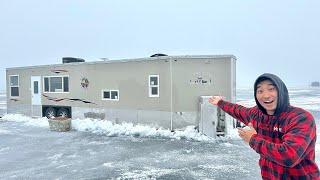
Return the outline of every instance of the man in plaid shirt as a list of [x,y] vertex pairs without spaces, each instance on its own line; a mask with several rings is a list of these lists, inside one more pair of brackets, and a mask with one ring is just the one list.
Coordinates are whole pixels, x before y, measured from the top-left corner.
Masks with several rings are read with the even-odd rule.
[[208,100],[211,104],[216,105],[236,119],[249,126],[249,129],[238,128],[238,131],[241,138],[248,143],[250,147],[260,154],[259,164],[261,169],[261,174],[263,179],[285,179],[309,180],[320,179],[320,174],[315,159],[316,125],[313,116],[308,112],[300,108],[291,106],[289,102],[289,97],[287,87],[280,78],[272,74],[266,73],[258,77],[254,85],[254,92],[255,100],[257,105],[251,108],[247,108],[240,105],[234,104],[223,100],[221,96],[214,96]]

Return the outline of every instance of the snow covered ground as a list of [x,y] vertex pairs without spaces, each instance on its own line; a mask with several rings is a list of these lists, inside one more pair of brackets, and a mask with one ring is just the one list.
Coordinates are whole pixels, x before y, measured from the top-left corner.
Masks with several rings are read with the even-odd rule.
[[[134,126],[130,124],[111,124],[110,122],[87,119],[82,120],[76,119],[72,120],[73,131],[60,133],[49,130],[47,121],[44,117],[35,119],[19,115],[5,115],[0,121],[0,179],[220,179],[260,179],[260,170],[258,166],[258,155],[236,136],[212,139],[198,133],[190,126],[184,131],[174,133],[164,129],[156,129],[146,126]],[[320,93],[307,90],[295,90],[291,98],[294,105],[307,108],[313,113],[319,127],[320,112],[318,108],[320,103],[319,99]],[[250,106],[251,90],[241,90],[238,94],[239,103]],[[319,140],[316,149],[316,162],[320,163],[320,145]],[[0,95],[0,107],[5,98]]]
[[105,125],[99,124],[91,125],[95,121],[83,123],[79,126],[78,120],[72,120],[74,131],[61,133],[49,131],[47,122],[44,118],[34,119],[17,115],[8,115],[0,123],[0,135],[1,139],[0,152],[0,178],[5,179],[90,179],[103,178],[126,179],[223,179],[257,179],[259,172],[257,165],[258,155],[238,139],[223,138],[215,140],[202,137],[192,129],[175,134],[165,130],[157,133],[151,127],[138,127],[135,131],[129,125],[108,126],[114,130],[103,130]]

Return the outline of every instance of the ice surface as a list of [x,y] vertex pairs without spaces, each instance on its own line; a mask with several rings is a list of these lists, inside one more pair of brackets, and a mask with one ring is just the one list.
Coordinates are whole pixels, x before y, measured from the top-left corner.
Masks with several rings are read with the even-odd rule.
[[[73,130],[69,132],[54,132],[49,130],[47,118],[32,118],[20,115],[5,115],[0,121],[0,179],[219,179],[243,179],[253,180],[260,179],[260,170],[258,164],[258,155],[245,143],[239,137],[236,129],[229,130],[228,136],[223,138],[210,139],[196,132],[192,126],[188,127],[183,131],[171,132],[166,129],[157,129],[149,126],[135,125],[129,123],[119,124],[112,124],[111,122],[91,119],[72,119]],[[291,104],[309,109],[315,117],[318,130],[320,126],[319,97],[319,90],[307,89],[293,89],[291,97]],[[238,94],[240,102],[245,104],[248,102],[254,104],[251,90],[244,90]],[[318,132],[318,141],[316,145],[316,162],[320,164],[320,154],[319,129]],[[1,108],[4,103],[0,103]]]

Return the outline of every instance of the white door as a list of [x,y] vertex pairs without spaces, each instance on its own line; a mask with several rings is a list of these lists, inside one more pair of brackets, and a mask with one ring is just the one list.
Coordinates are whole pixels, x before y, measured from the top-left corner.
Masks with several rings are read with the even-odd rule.
[[32,76],[31,79],[31,91],[32,101],[32,105],[41,105],[41,77],[39,76]]
[[41,117],[42,115],[41,97],[41,77],[39,76],[31,76],[31,116],[34,117]]
[[199,131],[202,133],[210,137],[211,137],[215,138],[217,134],[218,116],[217,111],[217,106],[214,106],[208,102],[208,99],[212,96],[201,96],[200,99],[200,112]]

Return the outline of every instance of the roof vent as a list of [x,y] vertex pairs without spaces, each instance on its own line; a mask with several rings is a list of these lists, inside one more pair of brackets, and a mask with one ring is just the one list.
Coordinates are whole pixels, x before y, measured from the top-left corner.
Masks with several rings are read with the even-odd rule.
[[158,54],[154,54],[149,57],[156,57],[165,56],[169,56],[167,54],[157,53]]
[[109,61],[109,58],[104,58],[106,57],[102,58],[99,58],[104,61]]
[[63,64],[68,63],[72,63],[85,62],[85,60],[80,58],[68,57],[63,57],[62,60]]

